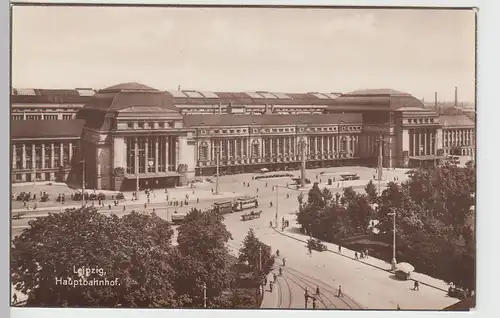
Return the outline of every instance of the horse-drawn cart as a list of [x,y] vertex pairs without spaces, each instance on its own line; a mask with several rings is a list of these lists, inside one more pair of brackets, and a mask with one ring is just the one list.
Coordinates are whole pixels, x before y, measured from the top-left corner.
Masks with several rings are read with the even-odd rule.
[[260,218],[260,216],[262,212],[262,210],[260,211],[252,211],[248,213],[242,214],[241,216],[241,220],[244,221],[250,220],[258,218]]

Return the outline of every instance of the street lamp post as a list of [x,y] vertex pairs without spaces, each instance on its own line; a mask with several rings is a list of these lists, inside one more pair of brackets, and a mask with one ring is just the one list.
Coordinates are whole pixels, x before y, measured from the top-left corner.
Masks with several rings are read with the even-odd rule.
[[275,223],[275,227],[278,228],[278,216],[279,208],[278,210],[279,200],[279,193],[278,195],[279,191],[279,187],[280,186],[276,185],[276,206]]
[[219,178],[220,160],[220,140],[219,140],[216,146],[216,187],[215,194],[218,195],[219,193]]
[[84,199],[85,183],[85,159],[83,159],[82,162],[82,207],[84,207]]
[[207,296],[206,291],[207,293],[207,288],[206,283],[203,283],[203,294],[204,308],[207,308]]
[[396,270],[396,263],[397,265],[396,256],[396,213],[394,212],[388,213],[389,216],[393,216],[393,257],[391,263],[391,270]]

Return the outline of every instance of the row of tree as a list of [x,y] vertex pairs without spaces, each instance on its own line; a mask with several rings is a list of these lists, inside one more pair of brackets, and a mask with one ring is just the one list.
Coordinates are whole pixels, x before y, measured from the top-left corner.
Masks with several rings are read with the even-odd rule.
[[[239,278],[226,243],[233,238],[224,225],[222,216],[212,211],[191,210],[186,217],[186,222],[178,228],[177,247],[172,243],[173,231],[169,223],[157,216],[133,212],[120,218],[115,215],[108,216],[98,213],[95,208],[71,209],[64,213],[54,214],[31,221],[28,228],[13,240],[11,252],[11,277],[16,289],[27,295],[27,306],[104,307],[181,307],[195,308],[204,306],[204,289],[206,293],[206,303],[208,308],[230,308],[239,306],[239,294],[231,292],[231,286]],[[271,248],[261,242],[250,231],[239,254],[239,261],[248,267],[256,286],[260,285],[260,277],[269,272],[274,261],[271,255]],[[256,259],[262,260],[262,265],[257,267]]]
[[[454,165],[445,165],[432,169],[411,171],[408,180],[398,184],[391,182],[379,196],[371,180],[365,188],[365,193],[357,193],[351,188],[345,189],[342,194],[333,195],[326,189],[320,190],[316,184],[310,191],[306,202],[299,196],[299,206],[298,221],[306,232],[320,239],[338,242],[360,234],[371,234],[376,239],[392,245],[393,225],[393,212],[396,216],[396,240],[397,260],[413,263],[417,270],[473,290],[475,285],[475,255],[474,210],[476,183],[475,166],[458,167]],[[392,248],[386,248],[377,255],[389,261],[392,257]],[[370,220],[379,220],[376,226],[379,230],[379,234],[374,236],[370,227]]]

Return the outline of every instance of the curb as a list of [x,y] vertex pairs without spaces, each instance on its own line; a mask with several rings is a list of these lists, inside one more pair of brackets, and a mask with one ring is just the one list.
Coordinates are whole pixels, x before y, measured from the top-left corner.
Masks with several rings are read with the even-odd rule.
[[[346,255],[339,253],[338,253],[327,248],[326,252],[327,251],[334,254],[339,255],[352,260],[357,261],[364,264],[384,271],[390,273],[392,273],[392,271],[373,264],[368,263],[360,260],[356,260]],[[408,279],[411,281],[417,282],[420,284],[439,290],[447,293],[448,291],[442,288],[414,279]],[[274,227],[273,226],[273,230],[279,234],[289,238],[291,238],[295,240],[300,242],[307,243],[307,241],[299,239],[290,235],[280,232]]]

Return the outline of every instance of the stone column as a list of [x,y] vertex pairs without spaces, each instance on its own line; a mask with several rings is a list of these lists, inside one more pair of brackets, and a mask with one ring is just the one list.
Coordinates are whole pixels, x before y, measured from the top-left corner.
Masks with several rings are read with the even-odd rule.
[[139,138],[135,137],[134,142],[134,167],[134,173],[137,174],[139,173],[139,166],[138,145],[138,139]]
[[170,137],[169,136],[165,136],[164,141],[165,139],[165,171],[168,172],[170,167],[169,166],[170,162],[168,161],[170,160],[169,155],[169,141]]
[[155,138],[155,170],[154,170],[156,173],[159,172],[159,140],[158,142],[159,137],[157,135]]
[[17,160],[16,155],[17,155],[16,150],[16,145],[14,144],[12,144],[12,165],[13,169],[17,169],[18,167],[16,165],[16,158]]
[[26,146],[23,142],[22,147],[22,167],[20,168],[25,169],[26,169]]
[[71,164],[73,155],[72,142],[69,142],[69,155],[68,159],[70,164]]
[[149,138],[151,137],[145,137],[144,148],[145,146],[145,173],[148,173],[149,171]]
[[180,163],[180,156],[179,141],[179,137],[177,136],[174,137],[175,145],[175,161],[173,164],[173,170],[176,171],[177,171],[177,168]]
[[424,131],[424,155],[428,155],[429,145],[429,136],[428,131],[426,128]]
[[50,161],[50,168],[57,168],[53,165],[55,165],[55,150],[54,143],[51,143]]
[[64,143],[60,143],[60,165],[64,167],[65,166],[64,161]]
[[[32,144],[32,166],[35,170],[35,168],[38,169],[38,167],[36,167],[36,144]],[[35,177],[36,179],[36,176]]]
[[[45,144],[41,144],[41,168],[44,169],[45,169]],[[71,143],[70,144],[71,146]]]
[[271,138],[267,138],[269,147],[269,153],[271,158],[274,157],[273,154],[273,139]]

